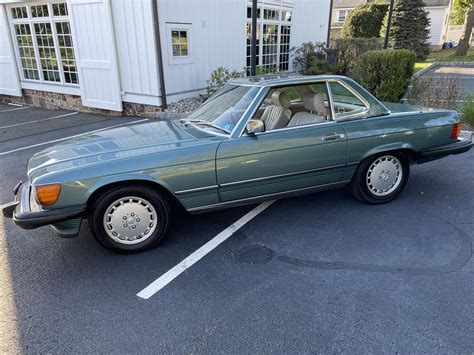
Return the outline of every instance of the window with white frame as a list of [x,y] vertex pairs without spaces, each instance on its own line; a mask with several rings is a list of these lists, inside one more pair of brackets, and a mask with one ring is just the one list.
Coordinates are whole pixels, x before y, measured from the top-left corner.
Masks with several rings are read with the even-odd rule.
[[346,17],[348,12],[348,10],[339,10],[338,13],[338,22],[342,22],[341,23],[345,22]]
[[23,80],[31,80],[48,83],[70,84],[74,85],[79,84],[73,41],[66,2],[53,2],[53,3],[13,6],[9,7],[10,20],[20,66]]
[[[286,7],[277,7],[261,3],[257,10],[257,65],[262,73],[278,71],[285,71],[289,70],[290,64],[290,51],[291,23],[294,9]],[[247,7],[247,34],[246,38],[247,42],[246,72],[250,75],[251,58],[252,26],[251,22],[252,16],[252,8],[250,4]]]
[[168,52],[169,64],[183,64],[192,62],[191,38],[191,34],[192,24],[168,23],[166,25],[167,29],[168,47]]
[[186,57],[189,55],[188,46],[188,31],[186,30],[172,30],[171,34],[172,42],[172,53],[174,57]]

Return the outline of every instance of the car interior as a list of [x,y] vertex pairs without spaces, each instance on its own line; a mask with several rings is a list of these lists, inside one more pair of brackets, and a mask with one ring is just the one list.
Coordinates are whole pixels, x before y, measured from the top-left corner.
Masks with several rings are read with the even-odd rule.
[[[267,96],[260,107],[254,115],[253,119],[262,120],[265,126],[265,131],[322,123],[333,120],[326,83],[325,82],[272,89]],[[366,106],[348,90],[337,83],[331,83],[331,91],[333,91],[333,102],[336,119],[356,113],[360,113],[366,110]]]

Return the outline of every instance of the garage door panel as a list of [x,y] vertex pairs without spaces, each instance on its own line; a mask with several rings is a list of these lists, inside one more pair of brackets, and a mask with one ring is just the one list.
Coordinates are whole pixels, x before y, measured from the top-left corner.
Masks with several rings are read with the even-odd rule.
[[13,49],[9,32],[5,6],[0,4],[0,94],[16,96],[21,96],[21,91],[19,79],[14,57]]
[[71,0],[73,24],[76,38],[77,54],[77,63],[80,77],[82,101],[85,106],[118,111],[122,110],[121,94],[111,15],[110,4],[109,0]]

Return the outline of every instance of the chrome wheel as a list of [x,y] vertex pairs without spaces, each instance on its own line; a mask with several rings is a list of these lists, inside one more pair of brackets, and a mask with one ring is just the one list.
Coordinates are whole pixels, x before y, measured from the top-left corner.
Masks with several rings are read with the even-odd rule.
[[143,198],[139,197],[130,196],[118,199],[107,208],[105,213],[103,222],[106,233],[112,240],[118,243],[127,245],[141,243],[152,235],[156,228],[158,223],[156,211],[152,204]]
[[386,156],[382,156],[376,159],[370,166],[367,172],[366,179],[366,183],[369,190],[373,195],[381,197],[388,195],[395,191],[402,181],[403,173],[403,167],[399,159],[394,156],[388,155]]

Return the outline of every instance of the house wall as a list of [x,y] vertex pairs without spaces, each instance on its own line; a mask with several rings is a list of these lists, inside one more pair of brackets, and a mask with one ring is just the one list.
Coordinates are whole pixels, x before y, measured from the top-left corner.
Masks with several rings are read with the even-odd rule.
[[161,105],[157,63],[157,54],[156,50],[154,32],[152,12],[152,0],[112,0],[112,11],[121,87],[122,101],[129,102],[156,105]]
[[315,42],[326,42],[327,38],[329,17],[329,1],[325,0],[294,0],[294,16],[291,42],[292,46],[297,46],[304,42],[310,41]]
[[[160,0],[158,9],[160,24],[160,31],[163,50],[163,60],[167,95],[170,102],[176,101],[182,98],[196,95],[205,89],[207,80],[213,70],[220,66],[241,71],[245,65],[246,51],[246,0],[203,0],[199,1],[179,0]],[[172,61],[170,38],[168,34],[170,24],[179,27],[183,25],[190,29],[190,59],[183,63]]]
[[430,29],[430,36],[429,41],[432,46],[441,46],[445,41],[446,32],[448,24],[449,7],[426,7],[427,12],[428,11],[431,22]]

